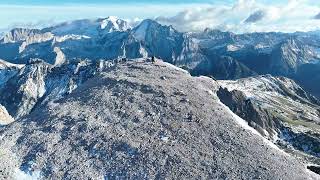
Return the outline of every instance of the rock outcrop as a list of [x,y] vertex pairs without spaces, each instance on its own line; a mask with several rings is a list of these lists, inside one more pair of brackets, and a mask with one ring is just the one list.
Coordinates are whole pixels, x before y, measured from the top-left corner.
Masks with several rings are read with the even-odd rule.
[[218,92],[218,95],[222,102],[228,106],[232,111],[244,119],[248,121],[249,125],[253,127],[261,133],[264,136],[274,141],[287,150],[291,151],[294,149],[313,156],[312,160],[316,163],[320,163],[320,151],[319,147],[320,141],[320,105],[319,100],[303,90],[301,87],[292,80],[282,77],[273,77],[269,75],[240,79],[235,81],[218,81],[222,86]]
[[7,111],[5,107],[1,105],[0,106],[0,126],[9,124],[13,122],[14,120]]

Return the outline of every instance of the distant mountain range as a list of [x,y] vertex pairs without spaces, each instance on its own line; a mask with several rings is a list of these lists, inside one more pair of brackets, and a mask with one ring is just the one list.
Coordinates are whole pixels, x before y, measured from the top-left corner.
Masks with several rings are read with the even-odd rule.
[[131,27],[126,21],[111,17],[103,19],[91,20],[79,20],[60,24],[52,27],[41,29],[14,29],[4,35],[0,42],[0,58],[12,63],[25,64],[32,58],[39,58],[50,64],[58,64],[68,61],[87,58],[91,60],[109,60],[123,57],[132,58],[155,56],[175,65],[188,70],[194,75],[211,75],[218,79],[235,79],[258,74],[266,74],[286,76],[295,80],[310,92],[319,97],[320,93],[320,86],[313,82],[320,81],[320,60],[320,32],[299,32],[290,34],[282,33],[261,33],[239,34],[208,29],[203,32],[179,32],[171,26],[165,26],[148,19],[143,21],[135,27]]
[[[163,177],[189,178],[182,174],[193,170],[194,177],[203,174],[217,178],[221,177],[230,178],[240,175],[246,179],[266,178],[283,179],[289,173],[296,178],[316,176],[306,171],[305,164],[320,164],[320,100],[320,32],[314,32],[237,34],[208,29],[202,32],[179,32],[171,26],[162,25],[155,21],[148,19],[133,27],[123,20],[112,17],[93,20],[77,20],[42,29],[32,29],[16,28],[0,36],[0,139],[10,137],[0,142],[0,149],[8,150],[15,149],[20,159],[12,159],[13,156],[5,156],[13,163],[4,167],[0,157],[0,170],[9,168],[8,173],[18,166],[20,170],[33,176],[37,175],[35,169],[40,170],[43,176],[54,178],[68,177],[85,178],[93,177],[92,173],[100,174],[109,169],[119,174],[105,174],[105,178],[120,177],[141,177],[163,173]],[[177,155],[168,156],[159,151],[150,153],[142,150],[135,138],[121,139],[120,131],[140,138],[147,134],[148,147],[162,147],[162,143],[178,143]],[[78,152],[85,162],[92,163],[91,156],[102,162],[113,162],[114,165],[100,163],[99,168],[90,166],[90,172],[82,168],[72,169],[64,159],[78,167],[82,163],[68,153]],[[221,152],[221,148],[235,149],[236,159],[223,160],[226,156],[219,154],[217,161],[206,160],[210,148],[214,149],[213,153]],[[202,138],[206,143],[203,147],[208,152],[201,152],[201,147],[196,147],[197,152],[179,153],[186,148],[190,148],[189,138],[197,137],[194,142],[198,142]],[[264,138],[268,139],[286,151],[302,159],[303,165],[285,154]],[[118,129],[109,137],[113,140],[98,143],[101,138],[109,135],[110,128],[106,124]],[[134,157],[139,157],[139,164],[146,162],[152,168],[147,170],[133,164]],[[189,123],[191,128],[184,134],[173,132],[175,128],[181,129]],[[173,168],[182,167],[181,174],[166,173],[169,166]],[[144,159],[146,155],[156,159],[168,158],[165,167],[157,160]],[[207,166],[223,169],[222,173],[208,171]],[[285,171],[279,170],[278,166],[285,167],[287,162],[293,165]],[[225,166],[235,169],[231,174],[224,173]],[[159,63],[154,64],[150,63],[150,56],[155,56]],[[105,153],[105,146],[111,147],[110,156]],[[52,164],[67,167],[58,171]],[[83,151],[73,151],[74,147],[83,147]],[[135,174],[142,169],[150,174]],[[197,164],[199,158],[204,158],[204,164]],[[86,136],[92,138],[90,143],[83,140]],[[314,172],[320,171],[318,166],[312,166]],[[49,157],[59,157],[62,153],[63,158],[56,160]],[[174,145],[163,149],[170,152]],[[122,165],[132,167],[127,172]],[[59,151],[50,148],[57,144]],[[252,161],[259,167],[251,168]],[[11,176],[0,173],[0,178]],[[257,170],[258,175],[253,172],[247,172],[247,168],[251,171]],[[62,138],[54,144],[50,141]],[[197,165],[188,166],[189,161]],[[214,134],[207,137],[207,131]],[[213,144],[209,149],[207,141]],[[180,142],[188,142],[180,147]],[[42,156],[50,159],[43,161]],[[86,131],[92,127],[95,131]],[[165,132],[174,133],[167,136]],[[146,129],[140,129],[145,125]]]

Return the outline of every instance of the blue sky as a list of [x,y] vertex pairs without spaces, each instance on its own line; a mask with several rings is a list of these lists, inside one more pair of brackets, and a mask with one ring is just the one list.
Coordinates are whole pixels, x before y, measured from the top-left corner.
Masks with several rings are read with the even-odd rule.
[[92,18],[112,16],[117,16],[126,19],[132,19],[137,18],[141,19],[146,18],[152,18],[163,15],[173,15],[187,8],[191,7],[195,4],[198,7],[208,3],[221,4],[227,4],[232,2],[217,0],[213,2],[210,0],[147,0],[134,1],[126,0],[119,1],[119,0],[62,0],[0,0],[0,30],[6,30],[18,26],[35,28],[65,21],[69,21],[75,19]]
[[1,0],[0,4],[9,4],[32,5],[52,5],[73,4],[122,4],[135,3],[133,4],[140,3],[148,3],[155,4],[153,3],[162,4],[167,4],[188,3],[231,3],[235,1],[233,0],[89,0],[40,0]]
[[[92,19],[100,17],[115,16],[132,22],[147,18],[156,18],[164,24],[172,24],[178,29],[191,31],[202,30],[207,27],[237,32],[268,31],[283,31],[288,32],[306,30],[312,30],[320,28],[319,19],[314,19],[320,11],[320,5],[319,0],[142,0],[138,1],[122,0],[47,0],[0,0],[0,31],[6,31],[15,27],[20,27],[39,28],[77,19],[82,19],[87,18]],[[250,16],[254,21],[245,21]]]

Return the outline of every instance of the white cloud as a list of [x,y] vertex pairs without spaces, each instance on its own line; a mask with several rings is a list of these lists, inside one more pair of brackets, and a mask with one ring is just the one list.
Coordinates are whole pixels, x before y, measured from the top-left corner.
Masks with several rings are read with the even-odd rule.
[[72,4],[63,6],[55,5],[45,5],[41,6],[33,5],[0,5],[0,30],[8,30],[14,27],[40,28],[46,26],[51,25],[62,22],[67,21],[78,19],[93,19],[102,17],[115,16],[132,21],[136,18],[140,19],[147,18],[153,18],[160,15],[165,15],[172,16],[178,12],[188,8],[196,6],[198,7],[207,6],[206,4],[179,4],[175,5],[167,4],[143,4],[118,4],[86,5]]
[[[160,23],[172,25],[180,31],[201,31],[207,28],[217,29],[239,33],[261,31],[281,31],[286,32],[315,30],[320,28],[320,5],[314,0],[295,0],[279,1],[271,0],[266,3],[267,0],[240,0],[230,5],[216,3],[210,4],[179,4],[175,5],[169,4],[142,4],[136,5],[132,4],[124,5],[87,5],[45,6],[38,6],[0,5],[0,31],[8,30],[14,27],[18,27],[39,28],[59,23],[65,21],[87,18],[91,19],[95,18],[111,16],[117,16],[135,24],[146,18],[156,18]],[[245,21],[259,11],[261,16],[249,23]]]
[[237,33],[252,32],[280,31],[283,32],[308,31],[320,29],[320,20],[316,20],[315,15],[320,12],[320,7],[307,0],[290,0],[286,3],[281,4],[263,3],[253,0],[238,0],[235,4],[228,6],[219,5],[221,6],[213,5],[205,7],[187,9],[174,16],[168,16],[166,17],[162,16],[157,18],[158,21],[165,24],[171,24],[178,29],[182,31],[198,31],[207,28],[219,29],[225,31],[232,31]]

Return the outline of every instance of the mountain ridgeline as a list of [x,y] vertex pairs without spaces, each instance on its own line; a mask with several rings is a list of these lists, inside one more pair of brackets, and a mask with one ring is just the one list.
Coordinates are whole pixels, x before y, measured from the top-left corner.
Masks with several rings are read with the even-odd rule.
[[208,75],[220,79],[235,79],[260,74],[266,74],[286,76],[297,81],[307,90],[319,97],[320,93],[320,85],[311,82],[320,81],[320,67],[319,63],[320,51],[319,47],[320,37],[319,33],[305,33],[299,32],[290,34],[282,33],[265,33],[237,34],[207,29],[202,32],[179,32],[171,26],[165,26],[149,19],[143,21],[135,27],[131,27],[126,21],[112,17],[103,19],[91,20],[80,20],[64,23],[40,30],[34,29],[14,29],[5,35],[0,41],[0,58],[12,63],[25,64],[32,58],[39,58],[51,64],[60,64],[65,60],[70,61],[87,58],[91,60],[109,60],[123,57],[132,58],[155,56],[175,65],[188,70],[194,75]]
[[[220,84],[209,77],[193,77],[186,71],[164,62],[158,61],[154,64],[142,58],[118,64],[109,68],[103,69],[97,74],[86,80],[78,88],[71,90],[62,98],[58,98],[56,94],[53,100],[38,105],[32,112],[13,123],[0,129],[1,140],[0,179],[12,179],[26,177],[25,179],[179,179],[310,179],[317,179],[317,175],[308,170],[305,163],[282,151],[247,125],[244,120],[235,115],[222,103],[217,95]],[[45,84],[52,84],[55,80],[50,77]],[[51,88],[60,91],[64,89],[61,81],[59,88]],[[34,69],[46,69],[38,63]],[[52,93],[48,92],[44,97],[49,97]],[[91,70],[90,65],[82,65]],[[26,85],[26,90],[34,85]],[[91,74],[83,71],[79,74]],[[51,69],[54,73],[58,71]],[[71,79],[76,79],[76,75]]]
[[[171,26],[162,25],[155,21],[148,19],[133,27],[126,21],[112,17],[93,20],[77,20],[42,29],[31,29],[17,28],[0,36],[0,179],[14,179],[19,176],[34,179],[73,179],[87,179],[91,178],[110,179],[159,179],[163,178],[174,179],[206,178],[211,179],[316,179],[320,177],[310,171],[319,173],[319,166],[310,164],[320,164],[320,82],[320,32],[273,33],[258,33],[236,34],[217,30],[207,29],[202,32],[179,32]],[[158,60],[154,63],[149,62],[151,55]]]

